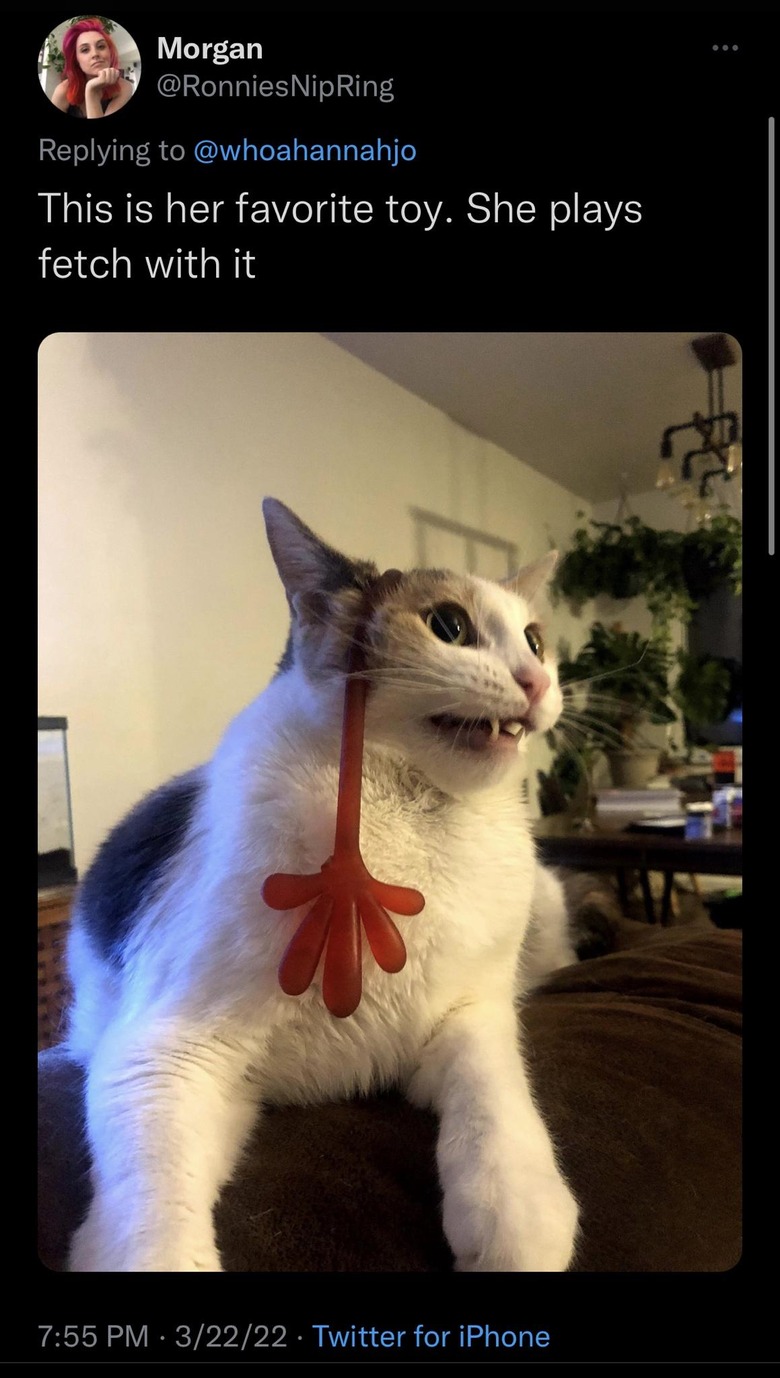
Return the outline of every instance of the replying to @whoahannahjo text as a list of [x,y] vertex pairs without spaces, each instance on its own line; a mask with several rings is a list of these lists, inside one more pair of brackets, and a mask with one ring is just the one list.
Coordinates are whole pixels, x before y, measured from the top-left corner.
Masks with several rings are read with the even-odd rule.
[[[262,249],[259,237],[277,231],[304,233],[328,226],[354,232],[379,224],[402,233],[444,233],[453,225],[476,229],[510,225],[527,234],[535,229],[566,234],[577,228],[590,233],[609,233],[633,228],[642,222],[642,204],[635,199],[606,200],[577,188],[538,201],[524,192],[480,188],[464,192],[462,198],[412,197],[371,191],[365,196],[348,195],[336,187],[312,197],[293,193],[264,198],[244,189],[212,199],[162,192],[144,196],[129,191],[118,197],[85,192],[39,191],[38,202],[45,226],[88,234],[90,247],[60,251],[55,243],[44,245],[38,257],[41,278],[49,280],[84,279],[253,279],[259,276],[257,251]],[[191,147],[166,141],[150,144],[59,143],[53,138],[40,139],[41,163],[90,163],[99,168],[115,162],[133,162],[137,168],[194,161],[202,167],[218,164],[294,164],[298,173],[308,163],[332,166],[336,178],[339,166],[357,163],[362,171],[404,167],[418,158],[416,145],[393,138],[372,138],[349,144],[317,144],[296,139],[270,144],[201,139]],[[218,248],[204,242],[186,242],[163,254],[153,252],[153,229],[162,225],[192,232],[200,227],[218,227],[222,235]],[[129,227],[149,234],[149,253],[134,236],[131,252],[110,242],[111,233]],[[242,242],[224,248],[224,231],[233,229]]]

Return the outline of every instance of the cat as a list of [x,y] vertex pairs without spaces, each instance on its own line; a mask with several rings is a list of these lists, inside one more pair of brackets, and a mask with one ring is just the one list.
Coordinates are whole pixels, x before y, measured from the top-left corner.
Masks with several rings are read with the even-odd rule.
[[332,550],[280,501],[264,500],[268,541],[288,597],[292,628],[274,680],[230,725],[211,762],[155,790],[108,835],[79,888],[69,940],[68,963],[74,994],[68,1033],[69,1050],[87,1069],[86,1111],[93,1195],[87,1216],[73,1236],[70,1271],[221,1271],[212,1214],[220,1189],[230,1178],[263,1103],[317,1103],[398,1084],[414,1104],[435,1109],[440,1120],[437,1155],[444,1228],[458,1271],[563,1271],[573,1260],[578,1211],[531,1093],[518,1042],[517,973],[528,990],[545,970],[574,961],[559,884],[537,864],[520,790],[526,733],[550,729],[562,710],[561,690],[530,605],[554,569],[554,553],[526,568],[507,585],[439,570],[412,570],[397,581],[374,608],[364,630],[369,683],[362,788],[361,847],[369,871],[382,881],[418,888],[426,899],[422,913],[396,920],[408,953],[404,969],[391,974],[364,957],[362,999],[349,1018],[337,1018],[324,1006],[319,978],[300,996],[280,989],[278,966],[303,913],[275,912],[260,897],[264,880],[274,872],[316,873],[332,852],[345,670],[363,598],[380,571]]

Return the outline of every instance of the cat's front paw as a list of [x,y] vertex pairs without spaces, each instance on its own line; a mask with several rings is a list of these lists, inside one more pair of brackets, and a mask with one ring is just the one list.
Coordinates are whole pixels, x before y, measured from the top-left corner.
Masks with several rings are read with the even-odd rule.
[[512,1174],[512,1180],[480,1182],[476,1176],[451,1184],[444,1194],[443,1215],[444,1229],[453,1252],[456,1271],[565,1271],[572,1261],[576,1238],[578,1209],[570,1190],[556,1169],[531,1168]]
[[112,1228],[106,1215],[93,1207],[86,1219],[73,1236],[68,1261],[68,1272],[221,1272],[222,1264],[214,1241],[208,1231],[187,1237],[174,1237],[174,1230],[163,1236],[143,1232],[130,1236],[120,1228]]

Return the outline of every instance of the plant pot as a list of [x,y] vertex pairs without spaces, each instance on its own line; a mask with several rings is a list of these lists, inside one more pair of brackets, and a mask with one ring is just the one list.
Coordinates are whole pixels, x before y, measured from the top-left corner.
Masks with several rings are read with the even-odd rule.
[[627,750],[606,753],[613,784],[616,788],[629,788],[640,789],[645,787],[651,779],[657,776],[661,752],[657,749],[639,749],[631,751]]

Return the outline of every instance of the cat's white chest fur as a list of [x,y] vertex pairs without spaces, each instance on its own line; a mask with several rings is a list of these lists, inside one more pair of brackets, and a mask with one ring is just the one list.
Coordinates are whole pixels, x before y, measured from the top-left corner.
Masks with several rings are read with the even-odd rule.
[[388,752],[368,749],[364,758],[360,846],[368,869],[380,881],[414,887],[425,896],[425,909],[414,917],[395,917],[408,953],[404,969],[392,975],[380,969],[363,943],[363,996],[356,1012],[340,1020],[324,1008],[319,973],[303,996],[285,996],[275,983],[278,965],[304,911],[281,915],[262,906],[259,887],[269,872],[315,873],[333,851],[338,773],[334,739],[314,733],[295,713],[296,696],[306,691],[288,675],[274,684],[234,725],[214,763],[209,808],[222,819],[223,845],[237,848],[229,866],[221,856],[219,866],[230,878],[226,902],[244,915],[246,946],[243,980],[254,988],[258,1021],[273,1024],[260,1083],[264,1097],[272,1101],[319,1100],[405,1080],[416,1065],[422,1047],[446,1012],[495,980],[503,992],[513,973],[528,917],[534,861],[517,787],[459,802],[440,793]]

